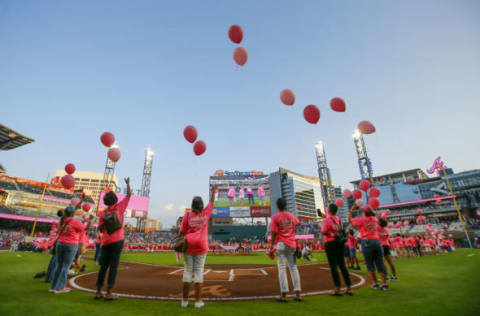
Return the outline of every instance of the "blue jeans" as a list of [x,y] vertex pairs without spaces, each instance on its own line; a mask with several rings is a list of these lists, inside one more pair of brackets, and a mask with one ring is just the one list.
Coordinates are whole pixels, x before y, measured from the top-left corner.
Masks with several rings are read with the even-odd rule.
[[67,244],[59,242],[57,242],[56,249],[57,264],[56,267],[53,280],[51,284],[51,290],[59,290],[65,288],[70,267],[74,259],[74,257],[77,251],[78,245]]
[[57,264],[57,260],[56,255],[52,255],[51,259],[49,263],[47,272],[45,282],[49,283],[52,282],[56,268]]
[[367,268],[368,272],[374,272],[376,268],[378,272],[386,274],[387,273],[386,268],[384,264],[383,257],[383,248],[379,240],[369,239],[363,239],[361,244],[362,246],[362,250]]
[[94,261],[98,263],[99,261],[100,263],[101,251],[101,244],[99,243],[95,243],[95,250]]

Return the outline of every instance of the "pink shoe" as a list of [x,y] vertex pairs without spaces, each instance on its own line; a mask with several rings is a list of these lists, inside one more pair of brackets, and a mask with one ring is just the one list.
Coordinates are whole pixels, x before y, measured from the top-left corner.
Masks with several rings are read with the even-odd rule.
[[58,294],[67,293],[71,291],[71,289],[66,287],[67,288],[65,288],[55,291],[55,294]]

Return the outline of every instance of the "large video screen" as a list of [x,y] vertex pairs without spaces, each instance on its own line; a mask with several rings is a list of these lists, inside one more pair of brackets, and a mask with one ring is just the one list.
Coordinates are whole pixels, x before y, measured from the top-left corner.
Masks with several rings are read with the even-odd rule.
[[[145,218],[149,217],[148,216],[149,197],[137,196],[131,195],[127,208],[126,217]],[[102,191],[100,198],[100,205],[99,210],[102,211],[107,207],[103,202],[103,197],[105,193]],[[123,194],[116,193],[119,202],[125,198],[125,195]]]
[[270,207],[270,193],[269,176],[257,171],[242,172],[236,171],[231,172],[229,171],[217,170],[214,175],[210,177],[210,189],[214,184],[218,185],[218,189],[216,193],[214,206],[226,213],[228,208],[230,217],[246,217],[247,210],[249,214],[251,208],[264,208],[266,209]]

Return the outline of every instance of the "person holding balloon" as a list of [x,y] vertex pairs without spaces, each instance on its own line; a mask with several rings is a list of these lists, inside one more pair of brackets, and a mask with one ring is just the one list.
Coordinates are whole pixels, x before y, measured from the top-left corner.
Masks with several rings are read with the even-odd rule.
[[190,285],[193,281],[195,285],[195,308],[200,308],[204,306],[202,299],[203,275],[206,256],[209,248],[208,241],[208,223],[212,212],[215,199],[215,190],[217,190],[217,185],[214,185],[210,193],[210,198],[209,203],[205,208],[202,198],[197,196],[193,198],[191,206],[192,211],[185,214],[182,220],[179,233],[185,237],[186,247],[184,258],[183,291],[183,295],[181,303],[181,307],[188,307],[188,298],[190,290]]
[[[127,192],[125,198],[119,202],[116,194],[112,191],[107,192],[103,198],[103,202],[107,207],[104,211],[99,213],[99,222],[98,229],[101,233],[101,239],[102,245],[101,249],[100,268],[98,275],[96,284],[97,288],[95,299],[98,300],[103,298],[102,291],[107,271],[109,269],[107,287],[107,292],[104,298],[105,301],[111,301],[117,299],[112,293],[116,278],[121,253],[123,249],[125,236],[124,235],[124,215],[132,194],[129,177],[124,179],[127,187]],[[121,227],[109,227],[112,222],[114,223],[118,221]],[[107,215],[114,221],[105,221]]]
[[[350,211],[348,219],[352,225],[359,228],[362,240],[362,250],[367,268],[372,280],[374,289],[388,290],[387,279],[387,272],[383,260],[383,250],[379,241],[378,228],[378,221],[373,210],[368,206],[363,207],[364,216],[353,218],[352,212],[358,208],[354,205]],[[379,286],[376,275],[376,270],[381,274],[382,280],[382,286]]]

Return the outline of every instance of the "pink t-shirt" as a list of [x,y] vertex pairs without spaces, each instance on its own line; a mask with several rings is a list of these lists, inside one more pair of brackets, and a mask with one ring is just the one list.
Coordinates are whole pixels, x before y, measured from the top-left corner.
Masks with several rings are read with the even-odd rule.
[[412,247],[416,247],[416,245],[415,238],[411,237],[409,237],[407,241],[407,245]]
[[228,197],[232,198],[235,197],[235,189],[233,187],[229,187],[228,190]]
[[378,240],[379,239],[377,227],[378,225],[378,220],[376,217],[372,216],[366,217],[368,216],[363,216],[361,217],[353,218],[351,222],[353,226],[359,227],[360,234],[362,239],[374,239]]
[[389,234],[387,229],[381,226],[378,226],[378,231],[379,239],[382,245],[384,246],[388,246],[389,244],[388,240]]
[[247,194],[253,194],[253,189],[251,187],[247,187]]
[[99,221],[99,226],[103,224],[103,219],[107,212],[116,212],[119,219],[123,226],[118,230],[109,235],[104,228],[101,234],[102,246],[110,244],[124,240],[124,214],[129,202],[129,197],[125,197],[123,200],[109,207],[102,212],[99,213],[100,220]]
[[349,248],[351,249],[355,249],[356,247],[356,237],[352,235],[349,234],[348,236],[347,243],[346,243]]
[[323,221],[321,232],[324,236],[324,243],[335,241],[335,236],[340,227],[341,219],[337,216],[331,216],[327,218]]
[[208,222],[213,208],[213,204],[209,203],[200,213],[189,212],[184,216],[181,224],[180,233],[185,234],[185,238],[187,242],[187,247],[186,254],[196,255],[208,253]]
[[262,197],[265,196],[265,192],[262,186],[259,186],[258,189],[258,196]]
[[64,226],[59,228],[59,237],[56,241],[67,244],[78,245],[80,237],[83,233],[85,227],[81,221],[74,218],[70,217],[65,219]]
[[277,233],[277,237],[274,243],[283,242],[287,246],[293,249],[296,249],[295,232],[295,227],[299,225],[299,220],[291,213],[287,211],[280,211],[272,217],[270,226],[270,230]]

